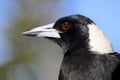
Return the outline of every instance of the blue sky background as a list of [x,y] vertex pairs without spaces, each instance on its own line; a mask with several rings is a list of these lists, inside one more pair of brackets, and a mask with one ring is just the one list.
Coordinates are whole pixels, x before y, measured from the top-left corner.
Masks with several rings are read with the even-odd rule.
[[[74,14],[82,14],[90,18],[105,32],[112,44],[115,51],[120,52],[120,20],[120,0],[61,0],[57,8],[55,8],[56,10],[56,14],[58,18],[62,16]],[[7,62],[6,56],[11,56],[7,54],[9,54],[10,50],[9,42],[7,40],[6,32],[5,32],[7,28],[8,28],[10,24],[13,24],[11,20],[13,15],[18,15],[19,11],[19,4],[15,4],[17,3],[17,1],[5,0],[0,0],[0,32],[0,64],[4,64],[6,60]],[[10,9],[13,8],[12,10]]]

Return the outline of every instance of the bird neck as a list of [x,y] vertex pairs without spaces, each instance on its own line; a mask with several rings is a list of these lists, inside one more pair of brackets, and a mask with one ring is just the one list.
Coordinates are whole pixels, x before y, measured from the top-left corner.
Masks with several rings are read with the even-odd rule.
[[63,50],[64,55],[66,52],[73,52],[80,49],[84,49],[89,50],[88,40],[83,40],[79,41],[81,40],[78,41],[74,39],[75,40],[73,40],[70,42],[67,43],[69,44],[65,44],[65,43],[61,46]]

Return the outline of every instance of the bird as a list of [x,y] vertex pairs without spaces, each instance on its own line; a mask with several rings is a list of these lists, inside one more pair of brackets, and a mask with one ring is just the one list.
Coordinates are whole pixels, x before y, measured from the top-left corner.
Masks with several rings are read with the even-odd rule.
[[23,32],[22,34],[27,36],[34,37],[43,37],[48,39],[59,45],[62,48],[63,52],[63,58],[59,72],[58,80],[120,80],[120,55],[118,52],[114,51],[112,46],[110,42],[104,33],[96,24],[96,23],[89,18],[83,15],[78,14],[75,14],[71,15],[65,16],[59,19],[54,23],[52,23],[34,28],[30,30]]

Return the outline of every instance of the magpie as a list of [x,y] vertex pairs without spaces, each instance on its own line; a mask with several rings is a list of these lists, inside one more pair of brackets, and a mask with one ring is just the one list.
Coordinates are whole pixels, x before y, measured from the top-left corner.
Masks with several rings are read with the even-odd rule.
[[107,38],[104,33],[92,20],[85,16],[77,14],[73,14],[75,15],[71,15],[63,17],[59,19],[54,23],[48,24],[49,25],[44,25],[40,27],[34,28],[28,31],[23,32],[24,35],[34,37],[44,37],[51,40],[56,43],[62,48],[64,56],[63,59],[59,73],[58,80],[120,80],[120,54],[114,51],[110,42]]

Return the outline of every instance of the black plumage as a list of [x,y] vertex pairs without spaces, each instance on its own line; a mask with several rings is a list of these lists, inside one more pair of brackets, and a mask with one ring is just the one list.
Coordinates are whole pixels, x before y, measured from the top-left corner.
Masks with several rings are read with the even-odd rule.
[[102,31],[100,30],[99,29],[93,21],[86,17],[81,15],[72,15],[68,16],[58,19],[54,25],[53,23],[51,27],[45,26],[33,29],[29,31],[22,33],[24,34],[28,36],[29,36],[33,35],[38,37],[40,36],[45,37],[57,43],[63,50],[64,55],[60,70],[59,76],[58,79],[61,80],[120,80],[120,75],[119,77],[120,71],[120,55],[112,49],[112,47],[108,40]]

